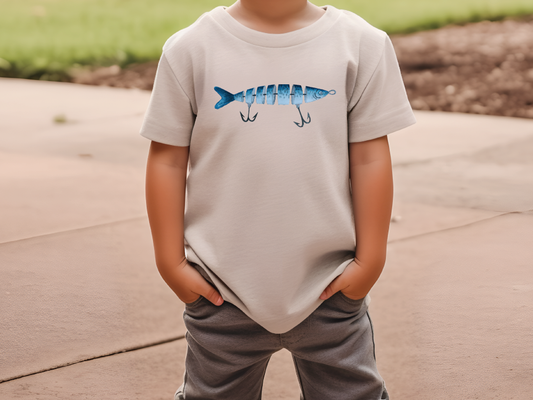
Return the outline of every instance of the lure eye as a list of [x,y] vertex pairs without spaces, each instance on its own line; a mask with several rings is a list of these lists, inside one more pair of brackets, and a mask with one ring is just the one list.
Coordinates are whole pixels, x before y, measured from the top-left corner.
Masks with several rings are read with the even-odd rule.
[[325,94],[323,93],[326,93],[322,90],[320,90],[316,91],[313,95],[313,96],[315,99],[319,99],[323,98]]

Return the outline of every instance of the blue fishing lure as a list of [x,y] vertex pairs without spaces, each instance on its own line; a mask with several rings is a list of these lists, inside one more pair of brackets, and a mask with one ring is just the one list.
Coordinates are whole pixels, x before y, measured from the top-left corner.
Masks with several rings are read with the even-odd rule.
[[240,112],[241,118],[244,122],[254,122],[258,114],[258,112],[250,119],[250,109],[254,101],[259,104],[275,105],[277,96],[277,105],[287,105],[291,104],[296,105],[301,118],[301,123],[294,122],[299,128],[311,122],[311,117],[307,112],[307,121],[301,114],[300,106],[303,102],[308,103],[321,99],[328,95],[336,95],[336,90],[325,90],[312,87],[306,86],[304,92],[301,85],[292,85],[292,89],[289,84],[280,84],[276,85],[260,86],[256,88],[252,88],[233,94],[217,86],[213,88],[222,98],[215,104],[215,109],[219,109],[234,101],[245,102],[248,106],[248,114],[246,118]]

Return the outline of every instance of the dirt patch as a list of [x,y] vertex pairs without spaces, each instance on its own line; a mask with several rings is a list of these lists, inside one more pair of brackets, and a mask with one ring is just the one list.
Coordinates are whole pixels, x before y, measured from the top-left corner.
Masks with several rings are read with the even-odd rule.
[[[412,108],[419,110],[447,111],[480,114],[533,118],[533,16],[525,19],[474,23],[461,26],[451,26],[431,31],[420,32],[412,34],[391,36],[396,50]],[[79,83],[151,90],[157,66],[157,61],[143,64],[132,65],[124,69],[117,66],[102,68],[92,71],[78,71],[73,77],[73,81]]]
[[433,110],[533,118],[533,17],[523,20],[509,20],[498,22],[483,22],[461,26],[451,26],[432,31],[426,31],[404,36],[394,36],[392,39],[397,52],[408,94],[413,108],[420,110]]
[[72,71],[72,82],[82,84],[107,86],[125,88],[136,88],[146,90],[152,90],[158,62],[155,61],[139,64],[132,64],[126,68],[122,69],[117,65],[102,68],[98,68],[94,70],[83,70],[83,69]]

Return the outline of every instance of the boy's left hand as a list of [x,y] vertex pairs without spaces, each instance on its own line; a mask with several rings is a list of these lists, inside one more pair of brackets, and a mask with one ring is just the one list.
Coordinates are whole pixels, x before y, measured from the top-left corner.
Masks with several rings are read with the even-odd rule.
[[363,266],[356,258],[345,269],[342,274],[333,280],[320,295],[320,299],[325,300],[329,298],[339,291],[349,298],[356,300],[364,298],[368,293],[376,281],[378,277],[373,278],[372,270]]
[[366,141],[349,143],[350,169],[350,176],[352,192],[352,203],[354,214],[354,221],[356,244],[353,261],[346,267],[344,271],[329,284],[320,296],[323,301],[340,291],[349,298],[356,300],[364,298],[371,289],[378,279],[385,264],[387,243],[393,196],[392,167],[387,135]]

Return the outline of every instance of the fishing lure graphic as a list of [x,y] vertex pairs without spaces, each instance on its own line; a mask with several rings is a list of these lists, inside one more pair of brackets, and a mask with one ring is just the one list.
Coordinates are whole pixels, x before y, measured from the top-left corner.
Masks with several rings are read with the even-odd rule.
[[301,124],[294,121],[297,126],[301,127],[311,122],[311,117],[307,112],[307,121],[301,114],[300,106],[303,102],[308,103],[321,99],[328,95],[336,95],[336,90],[325,90],[312,87],[306,86],[304,92],[301,85],[292,84],[292,89],[289,84],[279,84],[277,86],[273,84],[266,86],[260,86],[256,88],[252,88],[233,94],[217,86],[213,88],[222,98],[215,104],[215,109],[219,109],[234,101],[245,102],[248,107],[248,114],[245,120],[244,115],[240,111],[241,119],[245,122],[254,122],[258,114],[258,112],[250,119],[250,109],[254,101],[259,104],[275,105],[277,96],[277,105],[287,105],[291,104],[296,105],[301,118]]

